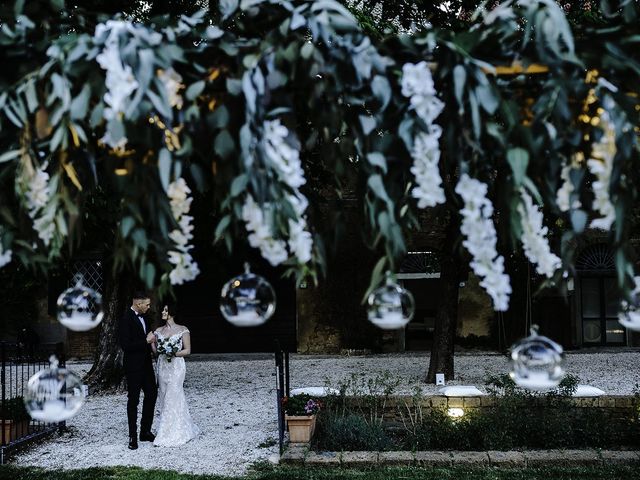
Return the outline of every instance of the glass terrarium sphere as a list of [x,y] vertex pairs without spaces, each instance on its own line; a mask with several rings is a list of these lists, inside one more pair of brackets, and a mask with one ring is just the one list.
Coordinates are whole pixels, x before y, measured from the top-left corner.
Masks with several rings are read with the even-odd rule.
[[245,272],[240,275],[229,280],[223,287],[221,292],[220,309],[225,319],[234,325],[240,327],[251,327],[258,326],[266,322],[274,314],[276,307],[276,297],[274,289],[265,278],[250,271],[249,264],[245,262]]
[[103,318],[102,303],[102,298],[99,293],[85,285],[81,274],[77,274],[74,278],[74,285],[66,290],[58,297],[57,304],[58,309],[57,316],[60,323],[67,328],[74,331],[87,331],[100,324]]
[[67,420],[77,414],[84,402],[85,398],[80,377],[65,368],[59,367],[57,358],[53,355],[50,359],[50,366],[38,372],[29,379],[24,397],[26,410],[34,420],[46,422],[59,422]]
[[640,301],[640,286],[637,286],[632,293],[633,298],[630,304],[626,299],[621,301],[621,307],[618,316],[619,323],[626,328],[635,331],[640,331],[640,308],[638,308]]
[[548,391],[557,387],[565,374],[564,365],[564,354],[561,346],[547,337],[539,335],[537,326],[532,326],[531,335],[515,343],[511,349],[511,369],[510,376],[519,387],[535,391]]
[[404,327],[413,317],[415,309],[415,304],[413,296],[409,291],[397,284],[388,273],[385,284],[378,288],[371,293],[367,299],[368,319],[375,325],[383,329],[398,329]]

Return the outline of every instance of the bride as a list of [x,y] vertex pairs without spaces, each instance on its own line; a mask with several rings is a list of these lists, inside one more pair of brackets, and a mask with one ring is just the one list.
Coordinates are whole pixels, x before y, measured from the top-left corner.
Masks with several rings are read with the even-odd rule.
[[166,305],[162,311],[162,319],[166,324],[149,334],[155,336],[155,341],[152,345],[154,352],[162,350],[162,346],[168,342],[176,346],[174,355],[160,354],[157,361],[158,389],[158,407],[160,413],[154,446],[173,446],[183,444],[196,437],[201,432],[191,419],[183,388],[186,370],[184,357],[190,355],[190,331],[185,327],[175,323],[176,309],[172,306]]

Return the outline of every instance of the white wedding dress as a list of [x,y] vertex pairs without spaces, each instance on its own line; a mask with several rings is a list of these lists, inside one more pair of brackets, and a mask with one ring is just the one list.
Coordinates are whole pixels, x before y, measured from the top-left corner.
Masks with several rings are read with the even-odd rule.
[[[174,446],[184,444],[197,436],[201,432],[191,418],[183,388],[186,370],[185,361],[183,357],[173,357],[169,363],[165,355],[159,355],[157,362],[158,390],[158,407],[160,414],[157,423],[157,431],[154,446]],[[182,336],[189,331],[185,330],[169,337],[164,337],[157,332],[159,338],[168,339],[178,336],[178,347],[182,350]]]

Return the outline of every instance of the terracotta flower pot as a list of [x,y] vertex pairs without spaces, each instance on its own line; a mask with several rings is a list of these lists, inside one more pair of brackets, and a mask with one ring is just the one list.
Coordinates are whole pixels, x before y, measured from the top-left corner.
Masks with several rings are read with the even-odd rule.
[[3,425],[4,433],[0,440],[4,439],[4,444],[7,444],[13,441],[23,437],[29,434],[29,428],[30,420],[21,420],[17,421],[7,420],[0,420],[0,425]]
[[316,415],[300,416],[292,416],[286,415],[286,419],[290,436],[290,443],[309,443],[315,430],[316,420]]

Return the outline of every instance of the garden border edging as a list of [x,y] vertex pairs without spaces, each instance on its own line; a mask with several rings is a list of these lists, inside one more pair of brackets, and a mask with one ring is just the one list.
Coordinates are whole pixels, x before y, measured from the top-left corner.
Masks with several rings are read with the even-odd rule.
[[640,451],[595,450],[591,449],[579,450],[558,450],[496,451],[394,451],[378,452],[374,451],[324,452],[311,451],[308,444],[289,445],[279,460],[282,464],[327,467],[398,466],[448,467],[452,466],[481,467],[519,468],[549,466],[561,466],[565,467],[582,466],[635,465],[640,464]]

